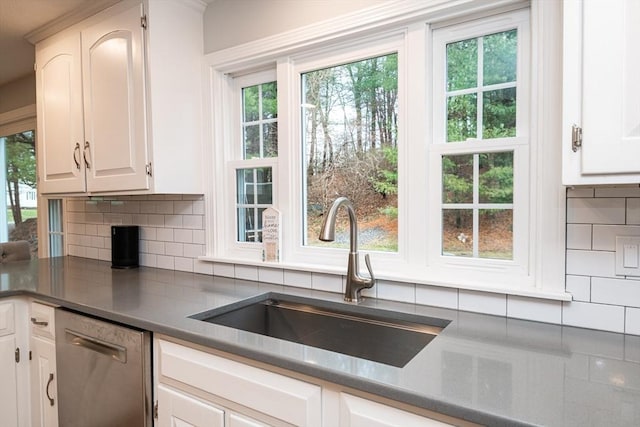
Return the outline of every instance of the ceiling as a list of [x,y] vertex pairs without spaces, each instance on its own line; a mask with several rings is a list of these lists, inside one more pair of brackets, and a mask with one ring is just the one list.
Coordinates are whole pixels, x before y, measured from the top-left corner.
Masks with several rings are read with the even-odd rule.
[[35,57],[34,46],[25,39],[26,35],[51,23],[76,16],[80,10],[92,9],[94,14],[96,6],[104,7],[105,2],[96,0],[0,0],[0,86],[22,77],[33,72]]

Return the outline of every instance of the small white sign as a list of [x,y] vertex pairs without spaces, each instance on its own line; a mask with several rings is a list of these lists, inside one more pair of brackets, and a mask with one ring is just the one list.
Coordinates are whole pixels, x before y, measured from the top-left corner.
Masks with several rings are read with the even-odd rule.
[[271,208],[266,208],[262,214],[262,245],[263,243],[262,258],[264,262],[280,262],[280,243],[281,239],[280,220],[280,213],[277,209]]

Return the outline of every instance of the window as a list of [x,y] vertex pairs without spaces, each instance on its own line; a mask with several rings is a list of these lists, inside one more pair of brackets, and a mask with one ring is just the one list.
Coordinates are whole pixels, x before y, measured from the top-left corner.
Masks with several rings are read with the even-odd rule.
[[304,189],[306,196],[304,202],[305,227],[304,244],[311,246],[327,246],[348,247],[348,221],[345,214],[337,226],[337,242],[325,243],[318,239],[323,216],[337,195],[347,196],[354,204],[360,231],[360,248],[365,249],[396,252],[398,247],[397,222],[397,155],[398,113],[397,52],[350,63],[301,73],[302,139],[304,150]]
[[[546,236],[540,221],[558,200],[543,194],[531,172],[544,170],[538,152],[551,144],[529,129],[544,122],[532,114],[532,94],[541,94],[531,81],[529,9],[483,15],[475,20],[438,13],[419,5],[405,21],[389,11],[374,18],[370,28],[356,36],[352,32],[355,17],[346,18],[342,24],[322,27],[328,36],[318,41],[312,28],[272,40],[276,46],[264,55],[258,42],[207,56],[211,69],[212,141],[211,240],[205,259],[261,265],[261,211],[270,206],[281,211],[282,249],[279,266],[344,274],[346,265],[346,220],[338,221],[337,243],[318,242],[317,235],[324,213],[338,196],[346,196],[353,200],[358,218],[360,250],[370,254],[375,275],[394,280],[529,295],[558,297],[563,291],[561,275],[542,285],[541,259],[552,259],[550,266],[561,252],[561,241],[555,238],[542,252]],[[559,171],[545,185],[552,188]],[[396,26],[394,19],[410,23]]]

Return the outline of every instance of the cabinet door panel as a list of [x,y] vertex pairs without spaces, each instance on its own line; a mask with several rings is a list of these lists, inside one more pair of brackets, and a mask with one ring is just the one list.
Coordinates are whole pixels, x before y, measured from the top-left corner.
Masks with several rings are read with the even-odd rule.
[[175,391],[159,384],[158,389],[158,423],[160,427],[224,427],[224,412],[217,408],[204,402],[180,392]]
[[228,425],[225,427],[264,427],[267,425],[258,422],[254,420],[238,414],[231,413],[229,414]]
[[59,40],[44,48],[38,50],[36,56],[37,70],[36,74],[37,96],[38,145],[39,189],[42,193],[81,192],[85,191],[84,170],[81,157],[81,148],[84,142],[80,54],[80,38],[77,33]]
[[87,171],[87,190],[91,192],[148,189],[148,181],[146,173],[147,155],[145,110],[143,30],[140,23],[141,11],[139,7],[135,7],[82,31],[83,77],[84,84],[85,126],[87,144],[83,151],[88,160]]
[[55,345],[53,341],[48,340],[32,336],[31,341],[32,360],[31,361],[31,380],[32,408],[31,412],[33,425],[43,427],[58,427],[57,396],[57,384],[55,364],[56,364],[55,351]]
[[450,426],[448,424],[428,418],[423,417],[375,402],[350,395],[345,393],[340,393],[340,427],[428,427],[439,427]]
[[2,379],[0,382],[0,414],[2,414],[2,421],[3,425],[18,426],[18,418],[17,385],[16,366],[14,352],[16,348],[15,338],[12,334],[4,337],[0,337],[0,378]]
[[640,172],[640,92],[640,56],[637,52],[637,42],[640,38],[640,3],[636,0],[621,0],[614,2],[587,1],[583,2],[583,138],[583,174],[593,174],[636,173]]

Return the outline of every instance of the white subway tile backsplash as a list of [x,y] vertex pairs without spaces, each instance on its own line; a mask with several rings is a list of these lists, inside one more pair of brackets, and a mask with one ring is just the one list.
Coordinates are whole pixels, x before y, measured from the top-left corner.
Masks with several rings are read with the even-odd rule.
[[179,229],[175,229],[174,231],[173,229],[174,239],[176,242],[187,243],[193,243],[193,231],[191,230]]
[[593,225],[589,224],[568,224],[567,226],[566,249],[579,249],[588,250],[592,249],[592,229]]
[[640,281],[626,280],[621,278],[617,279],[594,277],[591,280],[591,302],[608,304],[640,308]]
[[194,259],[193,272],[196,273],[201,274],[212,275],[214,274],[213,263],[205,261],[195,260]]
[[156,213],[161,214],[165,214],[165,215],[174,213],[174,202],[172,201],[168,201],[164,200],[166,201],[157,201],[155,206],[156,210]]
[[165,253],[165,242],[157,241],[148,241],[147,243],[147,247],[148,253],[150,253],[160,255],[164,255]]
[[562,303],[558,301],[536,299],[509,295],[507,298],[507,317],[516,318],[549,323],[561,323],[562,317]]
[[598,250],[615,251],[615,242],[616,236],[640,236],[640,226],[626,225],[593,225],[593,249]]
[[570,198],[583,198],[594,197],[594,188],[582,187],[572,187],[574,188],[569,188],[567,191],[567,197]]
[[258,280],[263,283],[284,284],[284,273],[283,269],[279,268],[263,267],[262,266],[258,268]]
[[423,285],[416,285],[416,303],[418,304],[434,306],[454,309],[458,308],[458,288],[448,288]]
[[234,264],[226,263],[222,263],[214,262],[213,265],[213,273],[218,276],[234,278],[235,276],[235,268]]
[[149,226],[160,227],[164,227],[165,224],[164,219],[164,215],[158,215],[152,214],[154,215],[148,215],[147,217]]
[[375,286],[377,297],[382,299],[414,303],[416,299],[416,285],[413,283],[408,283],[384,280],[378,280]]
[[174,270],[175,268],[175,260],[173,256],[158,255],[157,258],[157,263],[156,267],[165,269]]
[[318,273],[312,273],[311,280],[311,289],[332,292],[341,293],[343,290],[342,276],[330,274]]
[[459,303],[458,307],[460,310],[490,314],[502,316],[506,316],[506,295],[459,289]]
[[640,308],[634,308],[626,307],[625,326],[625,333],[629,334],[640,335]]
[[196,244],[190,244],[187,243],[183,244],[184,251],[184,255],[185,257],[196,258],[200,256],[204,255],[205,250],[204,245]]
[[591,277],[587,276],[582,276],[566,275],[566,291],[572,294],[573,300],[576,301],[590,302],[591,298]]
[[604,198],[609,197],[640,197],[640,186],[622,186],[618,187],[613,186],[609,187],[595,187],[595,197],[600,197]]
[[174,261],[175,265],[175,270],[189,272],[193,272],[193,264],[194,260],[193,258],[175,257]]
[[193,213],[193,202],[189,201],[174,201],[173,204],[173,213],[182,215],[185,214],[189,214],[189,215]]
[[198,215],[204,215],[205,213],[205,208],[204,201],[202,200],[197,200],[192,203],[192,213]]
[[607,305],[572,301],[563,303],[563,324],[573,326],[619,332],[624,332],[624,326],[625,308],[620,306]]
[[155,214],[157,213],[156,206],[155,202],[151,201],[141,201],[139,205],[139,212],[143,214]]
[[181,215],[175,215],[171,214],[173,215],[165,215],[164,218],[164,222],[166,227],[182,228],[183,226],[183,216]]
[[640,198],[631,198],[627,200],[627,211],[626,209],[627,224],[631,224],[640,225]]
[[169,242],[173,242],[174,240],[174,230],[171,228],[158,228],[156,232],[156,239],[162,241]]
[[141,240],[157,240],[157,229],[153,227],[140,227],[139,231]]
[[93,236],[97,235],[97,224],[86,224],[85,233],[86,235],[90,235]]
[[567,201],[567,223],[576,224],[576,223],[599,224],[625,224],[625,198],[569,198]]
[[291,286],[310,289],[312,286],[312,273],[307,271],[285,270],[284,273],[284,284]]
[[614,252],[596,251],[572,250],[567,250],[566,267],[566,273],[574,275],[598,276],[603,277],[615,277],[615,256]]
[[181,243],[167,242],[165,244],[165,254],[168,255],[176,257],[182,257],[184,254],[184,244]]
[[150,267],[157,267],[157,255],[148,253],[140,253],[139,257],[139,261],[140,265]]
[[242,265],[235,265],[235,278],[245,280],[258,281],[258,269],[256,266]]
[[193,241],[191,242],[198,244],[205,244],[205,234],[204,230],[190,230],[188,231],[192,231]]
[[203,215],[184,215],[183,218],[183,226],[184,228],[193,229],[204,229]]

